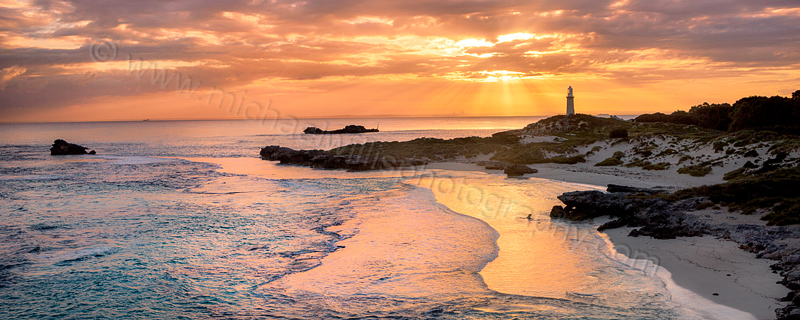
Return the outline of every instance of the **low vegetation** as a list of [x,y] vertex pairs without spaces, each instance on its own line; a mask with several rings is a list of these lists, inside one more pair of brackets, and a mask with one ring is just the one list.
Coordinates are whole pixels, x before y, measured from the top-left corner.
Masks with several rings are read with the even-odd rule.
[[748,168],[740,168],[735,170],[725,173],[723,177],[723,180],[728,181],[728,180],[732,180],[739,177],[743,175],[747,169]]
[[711,166],[707,165],[700,164],[696,165],[685,166],[678,169],[677,172],[681,174],[687,174],[696,177],[702,177],[712,172]]
[[483,138],[477,137],[469,137],[467,138],[457,138],[448,140],[432,138],[421,138],[403,142],[374,142],[344,146],[330,150],[331,153],[338,155],[355,155],[401,159],[408,158],[426,158],[434,160],[443,160],[452,159],[460,156],[473,157],[482,154],[489,154],[515,143],[507,139],[494,137]]
[[610,131],[609,136],[609,138],[613,138],[611,139],[618,138],[627,138],[629,137],[627,129],[621,128],[617,128],[619,129],[614,129]]
[[595,166],[618,166],[623,164],[623,161],[618,158],[614,157],[609,157],[595,164]]
[[725,183],[715,185],[684,189],[667,196],[670,200],[678,200],[696,197],[707,197],[715,204],[728,207],[732,211],[740,211],[745,214],[751,214],[756,212],[760,209],[770,212],[762,217],[770,225],[784,225],[800,223],[800,188],[796,188],[800,183],[800,168],[783,168],[759,175],[740,176]]
[[667,170],[672,165],[667,162],[662,162],[654,164],[649,161],[644,160],[637,158],[633,158],[635,159],[625,165],[625,167],[640,167],[644,170]]

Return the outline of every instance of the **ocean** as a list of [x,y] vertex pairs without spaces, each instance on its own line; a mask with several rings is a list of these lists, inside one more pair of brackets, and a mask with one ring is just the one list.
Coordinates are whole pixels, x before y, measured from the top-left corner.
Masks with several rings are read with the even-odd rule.
[[[484,136],[506,129],[518,129],[541,118],[493,118],[324,119],[265,121],[167,121],[0,124],[0,318],[7,319],[154,319],[417,319],[690,319],[695,316],[672,302],[663,282],[650,271],[654,265],[626,263],[605,237],[594,230],[597,224],[551,221],[548,215],[559,193],[599,187],[541,179],[509,179],[503,175],[472,171],[433,169],[354,173],[278,165],[258,158],[259,149],[270,144],[311,150],[372,141],[404,141],[422,137],[444,138]],[[382,132],[356,135],[303,135],[306,125],[331,130],[349,124],[379,127]],[[49,146],[57,138],[97,150],[94,156],[49,156]]]

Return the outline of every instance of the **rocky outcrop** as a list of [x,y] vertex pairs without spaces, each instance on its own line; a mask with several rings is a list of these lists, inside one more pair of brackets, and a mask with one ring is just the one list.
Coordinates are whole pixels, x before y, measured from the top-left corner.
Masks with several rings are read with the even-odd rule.
[[282,164],[308,166],[308,167],[326,169],[344,169],[352,171],[386,170],[404,167],[418,166],[427,164],[427,161],[419,159],[404,159],[398,160],[394,159],[371,157],[367,157],[356,155],[334,155],[323,150],[296,150],[289,148],[277,146],[268,146],[260,150],[261,158],[265,160],[278,161]]
[[672,202],[659,197],[640,197],[632,196],[643,192],[649,194],[660,193],[660,190],[625,187],[626,186],[609,185],[609,189],[616,191],[608,193],[596,190],[568,192],[556,197],[566,205],[564,208],[551,210],[551,218],[558,218],[576,221],[584,220],[604,216],[610,216],[616,219],[598,227],[599,231],[626,226],[637,227],[630,235],[634,236],[645,235],[660,239],[670,239],[680,236],[701,236],[707,225],[703,222],[692,218],[681,212],[695,208],[698,204],[708,199],[702,198],[695,198]]
[[731,240],[739,244],[740,248],[756,254],[756,258],[769,259],[777,262],[770,267],[773,271],[777,272],[784,278],[780,283],[791,290],[781,301],[788,302],[787,306],[775,310],[777,318],[782,320],[795,319],[800,319],[800,247],[796,244],[800,243],[800,226],[783,226],[779,227],[758,225],[739,225],[731,226],[724,225],[713,228],[714,235]]
[[607,193],[596,190],[590,191],[580,191],[568,192],[556,197],[566,205],[563,209],[563,213],[558,216],[554,216],[551,210],[551,217],[577,221],[603,216],[622,217],[627,217],[632,215],[632,208],[628,207],[638,201],[626,199],[626,195],[621,193]]
[[645,193],[649,194],[666,193],[667,190],[651,188],[641,188],[611,184],[607,184],[607,192],[614,193]]
[[537,173],[539,171],[537,169],[531,168],[526,165],[512,163],[508,162],[498,161],[478,161],[474,163],[482,167],[483,165],[485,169],[492,170],[503,170],[505,174],[511,177],[521,176],[525,174]]
[[304,131],[305,134],[354,134],[372,132],[379,132],[379,129],[367,129],[363,126],[357,125],[347,125],[345,128],[336,130],[328,131],[323,130],[315,127],[307,127]]
[[626,226],[639,228],[631,230],[629,236],[648,236],[658,239],[709,235],[734,241],[743,249],[756,254],[757,258],[769,259],[777,261],[770,267],[783,276],[782,284],[792,290],[782,301],[789,302],[787,306],[775,310],[778,320],[800,319],[800,245],[800,226],[772,226],[741,224],[736,225],[724,224],[710,224],[693,215],[686,213],[696,209],[698,204],[708,201],[706,197],[699,197],[676,201],[670,201],[663,197],[648,197],[641,194],[654,194],[662,191],[609,185],[608,193],[597,191],[580,191],[564,193],[558,197],[567,207],[553,206],[550,217],[573,220],[582,220],[607,215],[616,219],[597,227],[601,230]]
[[89,154],[93,155],[97,153],[93,150],[88,152],[85,150],[89,149],[80,145],[69,143],[62,139],[58,139],[54,141],[54,142],[50,150],[52,155],[82,155]]
[[519,176],[523,176],[524,174],[537,173],[538,171],[537,169],[531,168],[526,165],[518,164],[513,164],[509,166],[508,166],[504,169],[504,173],[511,177]]

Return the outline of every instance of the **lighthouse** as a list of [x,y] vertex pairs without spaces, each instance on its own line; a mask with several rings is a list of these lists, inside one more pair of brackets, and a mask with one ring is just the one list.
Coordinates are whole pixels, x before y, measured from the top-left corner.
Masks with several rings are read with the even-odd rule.
[[567,102],[567,109],[566,113],[569,117],[569,115],[573,115],[575,114],[574,105],[574,101],[573,90],[571,86],[570,85],[568,89]]

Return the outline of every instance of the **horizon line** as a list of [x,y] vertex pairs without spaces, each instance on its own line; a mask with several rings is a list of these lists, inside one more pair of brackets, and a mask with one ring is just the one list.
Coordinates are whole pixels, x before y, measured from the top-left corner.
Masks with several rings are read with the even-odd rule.
[[[537,117],[550,117],[560,115],[564,115],[562,112],[558,114],[509,116],[499,115],[366,115],[362,116],[354,115],[341,115],[325,117],[292,117],[269,119],[253,119],[231,118],[188,118],[184,119],[176,118],[150,118],[135,120],[129,119],[107,120],[79,121],[0,121],[0,124],[32,124],[55,123],[92,123],[115,122],[158,122],[181,121],[255,121],[298,120],[342,119],[395,119],[428,118],[514,118]],[[636,116],[635,114],[625,115],[620,114],[615,116],[623,117],[632,116]],[[611,115],[606,113],[600,113],[593,116],[604,115]]]

